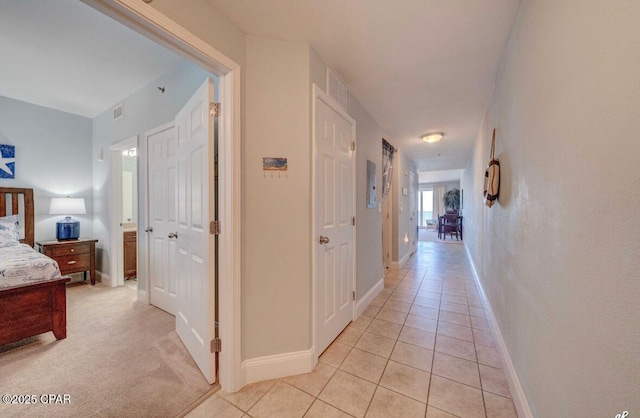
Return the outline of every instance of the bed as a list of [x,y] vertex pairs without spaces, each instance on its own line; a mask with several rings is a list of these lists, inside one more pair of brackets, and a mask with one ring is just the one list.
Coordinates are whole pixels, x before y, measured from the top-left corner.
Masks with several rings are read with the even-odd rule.
[[[51,331],[58,340],[66,338],[66,284],[71,278],[61,276],[59,267],[55,261],[39,253],[34,250],[34,210],[33,189],[0,187],[0,262],[0,346],[39,334]],[[12,215],[18,221],[20,244],[6,243]]]

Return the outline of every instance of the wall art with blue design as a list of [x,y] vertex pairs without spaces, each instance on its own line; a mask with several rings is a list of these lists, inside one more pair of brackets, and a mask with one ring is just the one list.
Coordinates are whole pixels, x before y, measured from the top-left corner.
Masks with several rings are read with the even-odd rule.
[[15,146],[11,145],[6,145],[0,144],[0,179],[6,178],[7,179],[15,179]]

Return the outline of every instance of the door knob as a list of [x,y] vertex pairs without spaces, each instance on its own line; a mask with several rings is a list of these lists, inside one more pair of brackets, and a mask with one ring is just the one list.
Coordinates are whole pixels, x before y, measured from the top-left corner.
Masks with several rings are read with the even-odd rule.
[[147,229],[146,227],[144,231],[147,232],[151,232],[152,234],[153,230],[153,227],[148,227]]
[[171,232],[173,233],[169,233],[168,238],[177,238],[178,236],[177,232]]
[[329,243],[330,240],[329,237],[320,236],[319,243],[321,244],[325,244]]

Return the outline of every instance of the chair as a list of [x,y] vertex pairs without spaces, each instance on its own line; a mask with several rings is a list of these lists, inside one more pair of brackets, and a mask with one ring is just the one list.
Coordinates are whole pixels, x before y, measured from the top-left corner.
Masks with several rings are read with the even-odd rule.
[[458,214],[445,214],[443,216],[441,229],[444,236],[445,241],[448,232],[453,239],[453,234],[455,234],[456,240],[460,240],[459,239]]

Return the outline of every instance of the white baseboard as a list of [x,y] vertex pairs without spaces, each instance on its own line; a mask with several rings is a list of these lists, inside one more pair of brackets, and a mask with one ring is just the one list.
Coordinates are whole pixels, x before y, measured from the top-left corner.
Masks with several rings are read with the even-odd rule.
[[111,287],[112,285],[110,276],[100,271],[96,270],[96,275],[100,282],[104,285],[108,287]]
[[241,367],[242,381],[244,385],[254,382],[312,372],[317,363],[317,358],[313,354],[313,349],[287,353],[250,359],[243,361]]
[[378,295],[382,291],[384,287],[384,278],[382,278],[362,297],[356,302],[356,313],[355,317],[356,319],[361,316],[364,311],[369,305]]
[[391,267],[395,269],[401,269],[402,267],[409,259],[414,253],[412,250],[411,252],[407,253],[404,257],[397,262],[393,261],[391,263]]
[[479,289],[481,297],[487,309],[487,318],[495,337],[498,351],[503,365],[505,369],[505,374],[517,413],[519,418],[534,418],[519,379],[497,322],[483,288],[477,271],[467,245],[464,243],[466,254],[476,283]]

